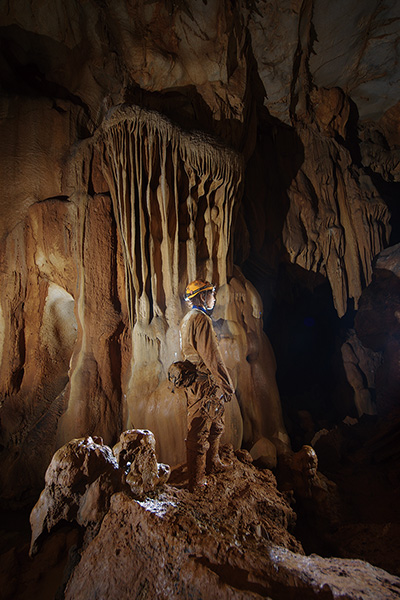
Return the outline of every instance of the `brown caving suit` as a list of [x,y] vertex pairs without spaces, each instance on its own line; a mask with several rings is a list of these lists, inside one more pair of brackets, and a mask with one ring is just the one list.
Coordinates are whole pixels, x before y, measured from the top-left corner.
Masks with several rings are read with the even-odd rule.
[[181,338],[181,347],[184,358],[195,364],[197,373],[194,382],[186,389],[187,397],[187,418],[188,422],[187,449],[200,455],[205,455],[213,441],[219,440],[224,430],[224,396],[229,398],[234,392],[234,386],[224,363],[219,347],[218,340],[213,327],[211,318],[201,310],[197,308],[192,308],[182,321],[180,330]]

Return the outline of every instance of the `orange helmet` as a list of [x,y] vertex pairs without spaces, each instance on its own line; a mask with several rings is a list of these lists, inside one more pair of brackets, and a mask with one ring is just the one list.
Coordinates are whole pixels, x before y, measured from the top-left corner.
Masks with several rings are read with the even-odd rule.
[[200,280],[195,280],[188,284],[185,291],[185,300],[190,300],[199,293],[211,290],[215,290],[215,286],[211,283],[207,281],[202,280],[198,279]]

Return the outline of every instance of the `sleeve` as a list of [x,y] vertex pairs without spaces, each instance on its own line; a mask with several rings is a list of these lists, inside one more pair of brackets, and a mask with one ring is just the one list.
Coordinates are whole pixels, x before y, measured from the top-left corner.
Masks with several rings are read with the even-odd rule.
[[199,324],[196,333],[196,348],[205,365],[211,373],[218,386],[222,389],[223,393],[230,395],[234,393],[234,387],[230,376],[223,360],[216,335],[210,317],[204,316]]

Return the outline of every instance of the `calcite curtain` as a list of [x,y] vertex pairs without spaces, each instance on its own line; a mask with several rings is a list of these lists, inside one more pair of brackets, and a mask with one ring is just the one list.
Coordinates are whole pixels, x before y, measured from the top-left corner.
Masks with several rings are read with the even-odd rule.
[[231,237],[234,205],[240,190],[243,173],[242,161],[237,153],[209,142],[204,134],[186,134],[174,127],[159,114],[134,107],[121,107],[112,112],[99,138],[105,176],[110,189],[116,219],[122,241],[126,268],[127,291],[131,323],[147,327],[154,316],[166,318],[169,325],[175,323],[184,285],[197,277],[203,277],[220,285],[225,284],[232,271],[232,263],[228,264],[228,255]]
[[[231,245],[235,216],[242,190],[243,166],[242,157],[213,138],[195,132],[185,133],[159,114],[133,106],[124,105],[112,109],[94,140],[94,151],[100,153],[103,174],[108,184],[123,250],[128,311],[132,330],[132,351],[131,368],[126,386],[126,426],[148,427],[155,433],[163,460],[177,463],[184,458],[185,418],[185,399],[167,386],[167,367],[180,357],[179,326],[186,309],[183,300],[185,285],[199,276],[213,282],[219,287],[218,308],[215,314],[217,331],[237,386],[237,395],[228,410],[226,440],[239,447],[243,434],[249,447],[264,437],[265,423],[269,421],[270,436],[280,436],[285,447],[288,443],[281,415],[279,399],[274,376],[275,365],[272,352],[262,331],[260,302],[255,292],[233,265]],[[276,452],[271,443],[265,454]]]
[[[242,189],[243,165],[240,155],[204,134],[183,132],[159,114],[123,104],[111,110],[95,135],[73,147],[70,158],[70,186],[76,191],[68,198],[53,199],[33,205],[25,222],[10,235],[3,257],[7,289],[1,309],[12,351],[2,363],[4,403],[2,415],[4,458],[0,473],[0,481],[13,481],[13,491],[40,486],[44,471],[55,449],[74,438],[89,435],[100,436],[111,445],[123,430],[134,427],[151,429],[157,439],[159,459],[173,465],[185,460],[186,406],[185,395],[169,386],[166,375],[170,364],[180,358],[179,324],[187,309],[183,297],[187,282],[199,276],[213,281],[219,288],[214,320],[221,347],[235,384],[236,394],[226,411],[226,441],[237,447],[258,445],[259,453],[274,464],[277,450],[290,446],[283,422],[275,376],[276,367],[272,349],[262,329],[262,305],[258,294],[233,263],[231,242]],[[14,319],[15,303],[26,297],[22,308],[23,320]],[[28,338],[29,366],[23,366],[24,340]],[[10,276],[17,267],[23,287]],[[23,421],[24,435],[17,435]],[[51,418],[51,429],[44,426]]]

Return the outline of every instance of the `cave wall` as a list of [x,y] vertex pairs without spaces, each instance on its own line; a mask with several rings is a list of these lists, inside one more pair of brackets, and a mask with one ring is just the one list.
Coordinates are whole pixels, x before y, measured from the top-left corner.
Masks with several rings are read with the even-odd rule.
[[[5,499],[24,499],[34,488],[40,489],[42,475],[55,449],[73,437],[94,434],[113,444],[124,427],[148,427],[156,433],[160,459],[174,464],[184,459],[185,400],[167,387],[166,369],[179,352],[178,325],[185,311],[181,297],[188,278],[209,277],[219,286],[215,325],[238,391],[228,419],[227,440],[250,449],[260,438],[270,459],[290,446],[281,411],[274,350],[284,379],[297,383],[295,364],[303,365],[296,387],[322,347],[316,344],[298,360],[289,316],[298,314],[307,297],[322,299],[322,313],[338,331],[323,339],[348,346],[337,354],[352,404],[359,415],[371,411],[373,381],[365,382],[360,356],[348,353],[351,318],[372,279],[374,258],[390,243],[398,242],[396,195],[399,173],[399,112],[397,95],[396,28],[400,14],[394,0],[331,4],[324,0],[235,2],[182,0],[177,2],[40,2],[2,3],[0,17],[1,121],[1,304],[0,319],[1,481]],[[263,331],[263,318],[274,349]]]

